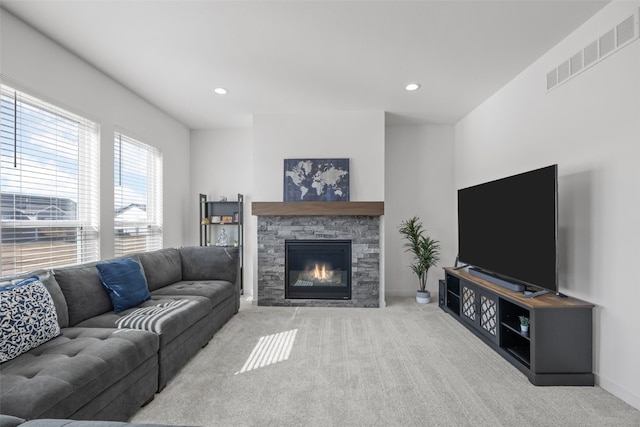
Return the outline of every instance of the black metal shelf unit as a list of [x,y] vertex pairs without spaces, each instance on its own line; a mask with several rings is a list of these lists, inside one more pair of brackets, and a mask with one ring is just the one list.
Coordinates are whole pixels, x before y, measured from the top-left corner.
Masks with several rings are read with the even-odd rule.
[[243,194],[237,193],[237,201],[209,201],[204,193],[199,195],[200,231],[200,246],[218,245],[215,239],[220,233],[223,228],[228,235],[227,247],[237,246],[239,249],[240,271],[240,289],[243,290],[243,270],[244,260],[243,253],[244,243]]

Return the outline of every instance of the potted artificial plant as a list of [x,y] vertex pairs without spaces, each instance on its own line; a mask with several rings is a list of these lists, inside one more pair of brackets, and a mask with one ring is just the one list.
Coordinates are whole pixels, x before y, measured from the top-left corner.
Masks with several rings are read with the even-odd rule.
[[519,316],[520,324],[520,328],[522,333],[524,334],[528,333],[529,327],[529,318],[525,316]]
[[417,215],[407,220],[403,221],[399,227],[399,232],[406,240],[404,245],[405,251],[411,253],[413,257],[411,268],[418,278],[419,284],[419,288],[416,295],[416,301],[419,303],[430,303],[430,294],[426,287],[428,271],[431,267],[435,266],[439,259],[439,241],[433,239],[424,235],[425,230]]

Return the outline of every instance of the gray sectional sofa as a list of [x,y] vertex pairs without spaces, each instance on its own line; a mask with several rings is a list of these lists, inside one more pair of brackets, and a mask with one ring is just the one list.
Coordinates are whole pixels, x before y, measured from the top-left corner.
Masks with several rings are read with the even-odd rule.
[[[33,273],[51,295],[61,334],[0,364],[0,413],[29,420],[43,418],[126,421],[143,405],[152,399],[198,350],[207,344],[217,330],[238,311],[240,298],[238,248],[184,247],[179,249],[170,248],[131,256],[137,263],[146,283],[145,300],[134,306],[120,311],[113,294],[121,295],[122,288],[114,290],[103,285],[103,264],[117,263],[123,258]],[[25,278],[21,277],[0,284],[8,289]]]
[[0,427],[85,427],[188,427],[186,426],[180,426],[172,425],[172,426],[157,424],[132,424],[123,422],[111,421],[91,421],[56,419],[38,419],[29,421],[16,417],[4,415],[0,415]]

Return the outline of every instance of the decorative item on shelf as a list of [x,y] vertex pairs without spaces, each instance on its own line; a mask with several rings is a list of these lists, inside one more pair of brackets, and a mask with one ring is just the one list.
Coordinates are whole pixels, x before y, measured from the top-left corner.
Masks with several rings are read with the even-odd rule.
[[234,212],[233,215],[233,221],[234,223],[238,223],[239,221],[239,214],[238,212]]
[[221,202],[227,202],[227,197],[225,196],[221,196],[219,200]]
[[523,334],[527,334],[529,330],[529,318],[521,315],[522,316],[518,316],[520,321],[520,329]]
[[440,246],[438,241],[424,235],[425,230],[417,215],[407,220],[403,221],[399,227],[399,233],[408,241],[404,244],[405,252],[410,252],[413,257],[413,262],[411,268],[418,278],[419,282],[419,288],[416,294],[416,301],[419,303],[430,303],[430,292],[426,289],[428,270],[432,267],[436,265],[439,260],[439,252]]
[[231,223],[233,219],[231,215],[225,215],[221,217],[221,223],[226,224]]
[[284,159],[284,180],[283,201],[349,201],[349,158],[339,158],[337,159]]
[[201,225],[205,225],[209,224],[209,222],[208,218],[204,217],[201,220]]
[[233,245],[234,247],[238,247],[238,240],[234,239],[233,241]]
[[226,233],[225,229],[223,228],[217,241],[216,246],[228,246],[228,236]]
[[211,220],[210,220],[212,224],[217,224],[221,222],[221,217],[219,216],[211,216]]

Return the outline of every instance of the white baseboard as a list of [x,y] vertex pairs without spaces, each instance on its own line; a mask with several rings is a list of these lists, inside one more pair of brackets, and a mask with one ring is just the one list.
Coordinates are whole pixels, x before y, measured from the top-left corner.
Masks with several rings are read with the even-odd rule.
[[640,396],[636,395],[628,390],[609,380],[595,373],[595,380],[596,384],[605,390],[627,403],[636,409],[640,411]]
[[[408,291],[402,290],[388,290],[388,288],[385,294],[386,297],[398,297],[402,298],[411,297],[415,297],[417,291],[413,290]],[[433,292],[432,295],[433,297]]]

